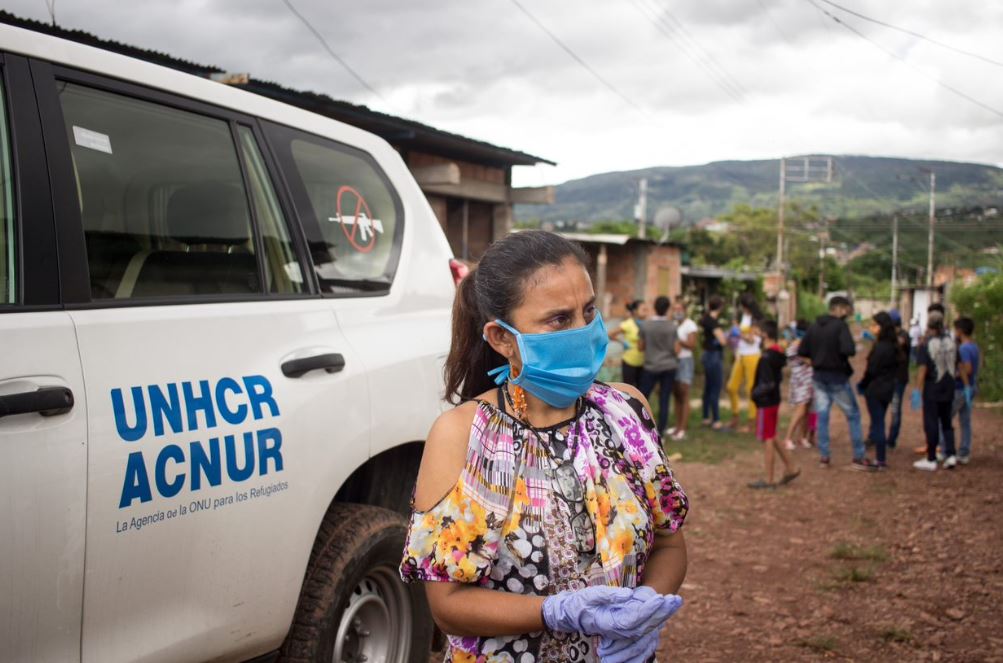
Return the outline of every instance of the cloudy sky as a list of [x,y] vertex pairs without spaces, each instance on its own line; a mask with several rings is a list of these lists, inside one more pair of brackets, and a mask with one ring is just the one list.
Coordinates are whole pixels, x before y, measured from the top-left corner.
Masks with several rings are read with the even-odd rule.
[[[843,7],[996,62],[987,62],[853,16],[821,0],[445,0],[424,3],[405,0],[289,0],[366,85],[339,64],[282,0],[147,0],[127,4],[116,0],[4,0],[0,6],[20,16],[48,20],[51,1],[60,25],[299,88],[317,91],[559,162],[557,167],[516,168],[516,184],[538,186],[605,171],[820,152],[935,158],[1003,165],[1003,2],[988,0],[833,0]],[[862,37],[825,15],[820,8],[837,17]],[[944,86],[975,99],[968,101]]]

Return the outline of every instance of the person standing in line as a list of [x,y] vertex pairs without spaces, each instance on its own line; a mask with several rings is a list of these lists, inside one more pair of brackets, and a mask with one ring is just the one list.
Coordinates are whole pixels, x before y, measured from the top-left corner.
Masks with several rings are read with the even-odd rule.
[[[779,345],[777,324],[772,320],[766,320],[759,323],[757,333],[761,338],[766,349],[758,363],[754,382],[750,397],[757,406],[756,436],[764,445],[765,478],[753,482],[747,485],[754,489],[766,489],[789,483],[800,475],[800,469],[795,466],[787,449],[778,442],[777,429],[784,366],[786,362],[785,353]],[[778,485],[774,480],[775,472],[775,458],[778,454],[784,466],[784,473]]]
[[748,421],[755,421],[756,407],[751,398],[751,391],[757,364],[761,355],[761,339],[755,330],[757,324],[763,317],[756,301],[754,294],[747,292],[741,295],[739,299],[741,314],[739,325],[739,336],[735,352],[735,359],[727,386],[732,412],[731,428],[740,432],[751,432],[749,425],[740,427],[740,390],[744,382],[748,396]]
[[959,418],[961,441],[957,459],[960,464],[970,463],[972,441],[971,418],[973,402],[978,393],[977,382],[981,359],[979,346],[973,340],[975,325],[973,319],[966,317],[960,317],[954,321],[955,337],[958,344],[958,374],[953,407],[953,411]]
[[697,343],[697,334],[699,327],[687,314],[687,306],[684,298],[680,296],[676,299],[673,309],[673,321],[677,324],[678,354],[679,364],[676,375],[674,389],[674,398],[676,406],[676,426],[670,429],[668,433],[672,439],[679,441],[685,439],[690,412],[689,394],[695,371],[695,360],[693,353]]
[[677,324],[666,317],[670,307],[670,299],[665,296],[659,296],[654,303],[655,314],[640,326],[639,346],[644,355],[644,369],[641,379],[641,392],[647,400],[657,385],[659,390],[658,432],[665,434],[669,418],[670,400],[673,389],[678,362],[677,347]]
[[911,355],[911,340],[908,332],[902,328],[902,317],[896,309],[892,309],[889,313],[896,327],[896,338],[897,364],[895,389],[890,407],[892,414],[886,445],[888,449],[893,449],[897,446],[897,442],[901,428],[902,408],[904,394],[909,382],[909,370]]
[[800,356],[810,358],[813,371],[814,406],[818,417],[818,443],[821,467],[827,468],[831,465],[829,418],[833,404],[837,405],[847,418],[853,451],[852,469],[873,471],[876,467],[865,458],[865,448],[861,431],[861,414],[855,395],[849,383],[849,379],[853,372],[848,359],[856,354],[855,342],[844,319],[853,312],[853,305],[846,297],[836,296],[830,299],[828,314],[820,316],[809,328],[798,350]]
[[610,340],[619,340],[625,348],[622,357],[622,381],[636,388],[640,388],[644,359],[644,354],[639,347],[640,324],[650,315],[650,309],[647,303],[639,299],[628,303],[625,307],[629,315],[618,327],[611,330],[608,335]]
[[926,458],[914,461],[914,468],[934,472],[938,467],[936,455],[939,439],[943,437],[945,458],[943,464],[944,469],[954,469],[957,464],[951,415],[954,397],[955,377],[957,370],[957,350],[953,340],[945,331],[944,316],[936,311],[928,315],[926,340],[919,347],[917,353],[918,368],[916,382],[912,395],[912,409],[917,410],[922,408],[926,443]]
[[917,350],[921,342],[922,342],[923,332],[918,316],[911,318],[908,334],[910,341],[910,358],[915,363]]
[[[927,308],[927,315],[935,314],[941,316],[946,334],[954,341],[953,329],[949,328],[947,322],[947,315],[945,306],[939,302],[933,302]],[[943,462],[946,457],[946,449],[943,435],[939,433],[939,438],[936,456],[937,462]],[[927,451],[925,443],[914,448],[914,453],[921,456],[925,456]],[[929,339],[929,329],[921,338],[920,343],[923,344]],[[958,343],[955,343],[956,348]]]
[[865,373],[858,386],[859,391],[864,395],[870,419],[869,438],[875,448],[877,470],[887,470],[885,427],[885,417],[887,409],[894,396],[899,360],[895,326],[889,314],[882,311],[875,315],[870,330],[876,340],[869,353]]
[[798,355],[798,348],[808,329],[808,321],[801,319],[796,321],[794,329],[795,340],[787,347],[786,356],[791,368],[789,391],[789,402],[794,408],[787,431],[785,446],[788,451],[796,448],[795,440],[799,439],[802,446],[808,449],[814,443],[815,423],[816,418],[812,405],[814,396],[812,385],[812,369],[810,360]]
[[701,361],[704,369],[704,386],[702,402],[703,425],[709,426],[716,431],[721,430],[720,412],[719,410],[720,396],[723,383],[723,350],[727,343],[724,331],[720,328],[719,319],[725,301],[717,294],[709,298],[707,311],[700,320],[703,340]]

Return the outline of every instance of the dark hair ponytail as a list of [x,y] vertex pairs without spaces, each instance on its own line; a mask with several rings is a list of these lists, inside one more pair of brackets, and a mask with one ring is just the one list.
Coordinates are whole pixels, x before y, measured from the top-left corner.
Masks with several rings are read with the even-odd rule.
[[755,294],[748,292],[743,292],[739,298],[739,306],[748,311],[753,321],[756,322],[763,320],[764,316],[760,308]]
[[556,234],[544,231],[520,231],[495,242],[487,250],[476,268],[461,281],[454,302],[452,313],[452,341],[444,370],[446,399],[451,402],[469,400],[492,388],[495,384],[486,372],[507,362],[483,338],[483,327],[488,321],[500,319],[510,322],[510,313],[522,303],[524,284],[541,267],[560,264],[570,256],[586,267],[589,257],[579,245]]

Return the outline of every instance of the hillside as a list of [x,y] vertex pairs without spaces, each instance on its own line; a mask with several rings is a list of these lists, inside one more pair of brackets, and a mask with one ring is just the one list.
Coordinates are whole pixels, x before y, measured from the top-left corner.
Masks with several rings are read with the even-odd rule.
[[[604,221],[632,218],[640,178],[647,177],[649,220],[660,207],[673,206],[682,210],[684,225],[723,213],[740,203],[765,207],[776,206],[779,171],[779,160],[721,161],[698,166],[660,167],[632,171],[604,173],[566,182],[557,187],[555,204],[548,206],[518,206],[515,213],[519,221]],[[1003,169],[979,164],[877,157],[837,156],[835,180],[830,184],[788,184],[788,199],[817,205],[823,214],[844,219],[861,217],[897,210],[920,210],[926,208],[928,175],[921,169],[932,169],[937,175],[937,207],[1003,206]]]

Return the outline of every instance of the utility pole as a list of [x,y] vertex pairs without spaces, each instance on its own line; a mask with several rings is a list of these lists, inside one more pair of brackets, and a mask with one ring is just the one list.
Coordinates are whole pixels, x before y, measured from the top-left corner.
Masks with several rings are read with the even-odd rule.
[[782,157],[780,161],[778,208],[778,226],[776,260],[776,266],[781,278],[781,290],[785,287],[784,252],[785,206],[786,159]]
[[896,308],[897,273],[898,261],[898,217],[896,213],[893,217],[892,267],[891,268],[891,278],[890,301],[889,308]]
[[936,177],[934,172],[930,169],[929,200],[929,218],[928,241],[927,280],[927,287],[931,289],[934,285],[934,238],[936,218],[935,213],[935,195]]
[[641,178],[639,185],[639,197],[637,205],[635,209],[635,216],[638,222],[638,239],[646,239],[646,219],[647,197],[647,178]]
[[832,157],[820,156],[805,156],[801,157],[780,158],[778,201],[778,218],[776,264],[779,282],[777,297],[777,316],[780,326],[786,325],[790,316],[789,306],[791,294],[787,289],[787,274],[785,228],[786,183],[831,182],[834,174],[834,165]]
[[820,263],[818,285],[818,294],[819,298],[824,298],[825,290],[825,270],[826,244],[829,236],[828,229],[828,217],[824,221],[824,226],[823,230],[819,235],[820,248],[819,253]]

